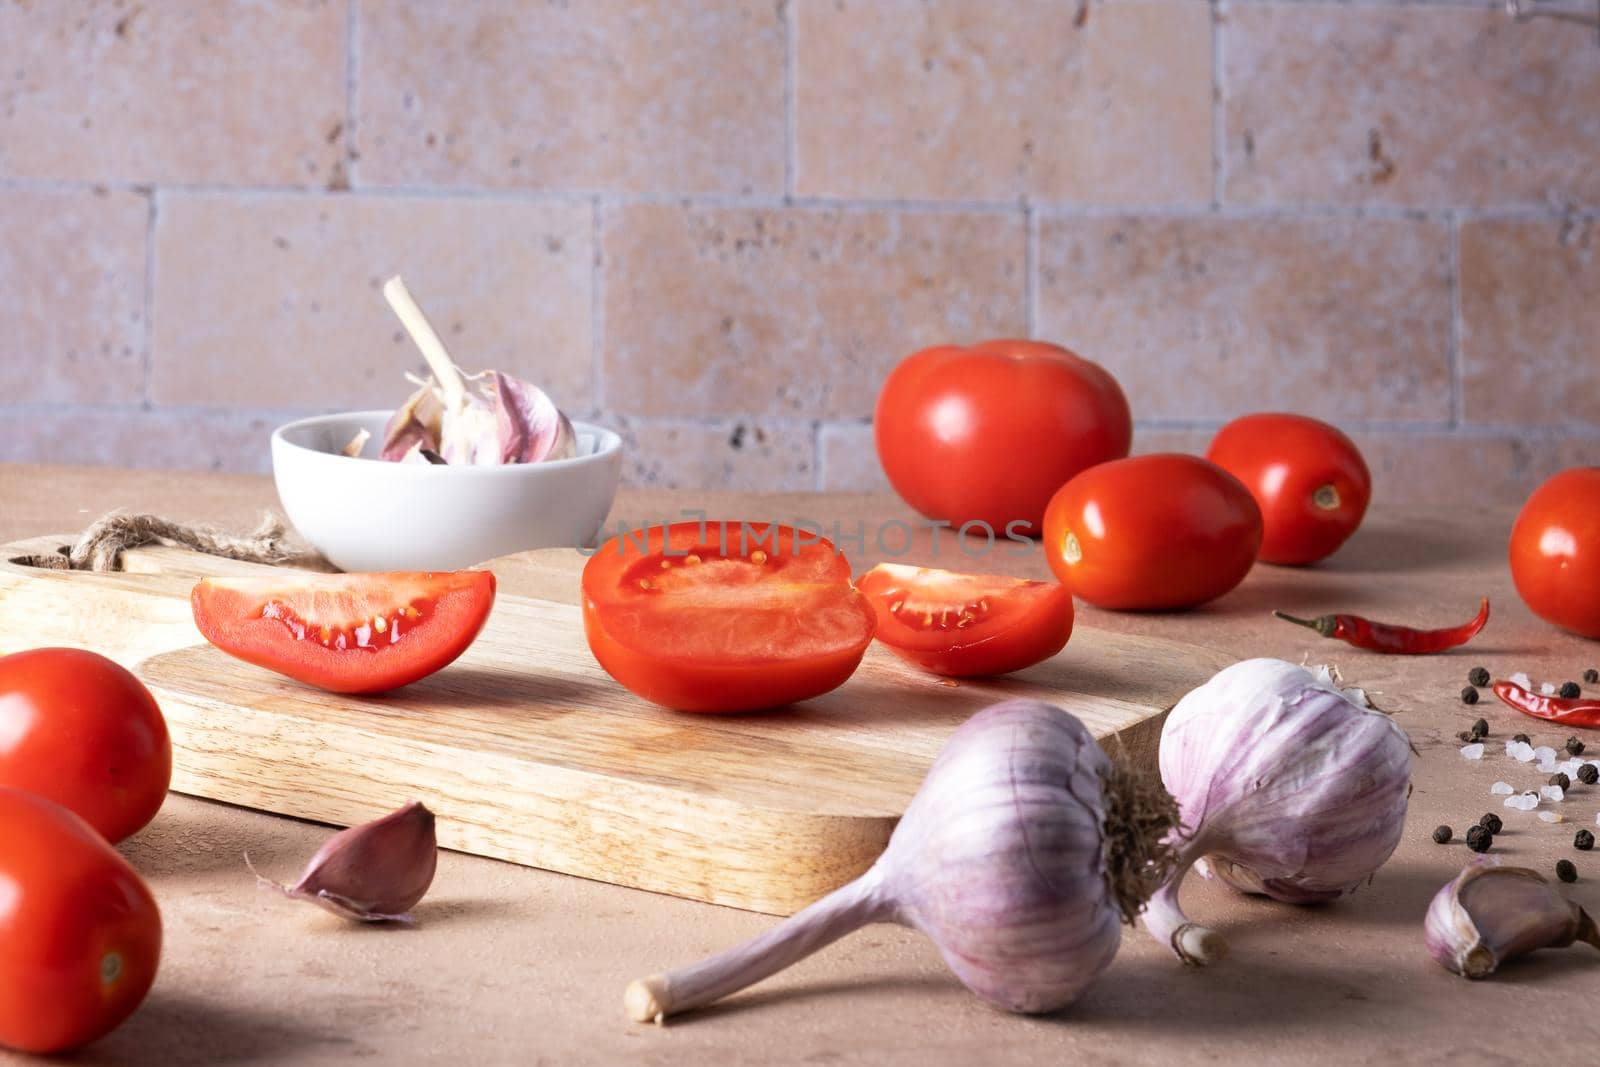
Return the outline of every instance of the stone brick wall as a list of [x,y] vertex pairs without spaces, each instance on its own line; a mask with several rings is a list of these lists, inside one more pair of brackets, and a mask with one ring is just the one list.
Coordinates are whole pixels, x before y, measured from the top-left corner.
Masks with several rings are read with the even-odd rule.
[[1200,448],[1229,416],[1270,407],[1316,413],[1350,429],[1379,473],[1381,497],[1518,499],[1536,476],[1600,456],[1600,55],[1592,31],[1544,19],[1516,25],[1490,3],[1271,0],[180,0],[2,0],[0,21],[0,458],[264,470],[269,427],[302,412],[393,405],[418,359],[377,293],[381,278],[401,271],[464,364],[502,366],[543,382],[571,412],[618,426],[632,444],[627,477],[638,483],[779,489],[880,487],[868,421],[877,385],[897,358],[929,343],[1030,334],[1066,343],[1119,375],[1135,408],[1139,448]]

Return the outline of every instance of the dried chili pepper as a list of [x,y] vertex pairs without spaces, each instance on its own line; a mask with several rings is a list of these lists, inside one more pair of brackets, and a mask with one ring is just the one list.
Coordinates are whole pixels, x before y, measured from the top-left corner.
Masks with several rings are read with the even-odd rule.
[[1537,694],[1511,681],[1496,681],[1493,685],[1495,695],[1509,706],[1531,717],[1577,726],[1600,727],[1600,699],[1571,699]]
[[1428,654],[1444,651],[1463,644],[1483,629],[1489,618],[1489,599],[1485,597],[1476,616],[1470,621],[1459,626],[1428,630],[1422,630],[1372,621],[1360,616],[1343,614],[1329,614],[1310,619],[1301,619],[1276,610],[1273,614],[1284,620],[1313,629],[1323,636],[1342,640],[1356,647],[1397,654]]

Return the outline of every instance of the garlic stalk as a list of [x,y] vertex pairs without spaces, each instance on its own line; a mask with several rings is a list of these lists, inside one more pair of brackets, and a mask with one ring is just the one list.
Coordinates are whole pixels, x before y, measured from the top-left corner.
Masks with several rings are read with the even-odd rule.
[[1120,923],[1131,922],[1151,889],[1161,881],[1170,859],[1161,842],[1176,816],[1170,798],[1148,779],[1115,766],[1079,721],[1058,708],[1032,700],[999,703],[977,714],[951,734],[876,864],[857,879],[745,944],[703,962],[632,982],[625,994],[625,1010],[634,1020],[662,1022],[666,1016],[706,1005],[767,977],[864,925],[887,921],[912,926],[932,938],[955,975],[978,996],[1012,1012],[1052,1012],[1072,1003],[1114,957],[1120,941]]
[[1178,905],[1179,887],[1191,866],[1240,890],[1294,903],[1331,900],[1354,889],[1388,859],[1401,838],[1409,793],[1412,753],[1409,739],[1390,717],[1367,707],[1360,690],[1342,690],[1325,668],[1318,674],[1278,659],[1252,659],[1233,664],[1185,696],[1169,714],[1160,742],[1160,776],[1179,806],[1181,826],[1169,840],[1178,858],[1169,880],[1153,895],[1142,917],[1148,930],[1187,963],[1205,964],[1219,959],[1227,947],[1217,933],[1190,921]]
[[337,832],[315,853],[296,882],[289,887],[257,875],[258,881],[277,889],[292,898],[307,900],[342,916],[363,921],[412,921],[408,911],[420,901],[430,886],[436,870],[437,852],[434,814],[419,802],[412,802],[381,818]]
[[1560,948],[1581,941],[1600,949],[1600,930],[1584,908],[1563,898],[1554,886],[1532,869],[1502,866],[1488,856],[1471,861],[1456,878],[1440,889],[1432,900],[1424,922],[1426,944],[1433,957],[1446,969],[1469,978],[1486,978],[1508,959],[1542,948]]

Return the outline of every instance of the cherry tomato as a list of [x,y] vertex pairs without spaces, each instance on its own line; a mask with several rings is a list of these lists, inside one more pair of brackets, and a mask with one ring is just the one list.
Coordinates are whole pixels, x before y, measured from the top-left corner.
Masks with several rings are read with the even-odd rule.
[[1234,589],[1251,567],[1262,537],[1262,514],[1247,489],[1236,478],[1204,459],[1180,454],[1153,454],[1101,464],[1084,472],[1062,487],[1052,500],[1045,521],[1044,549],[1051,568],[1072,593],[1100,607],[1123,610],[1159,610],[1192,607]]
[[72,810],[113,843],[129,837],[150,822],[165,800],[171,776],[171,745],[165,721],[153,696],[133,674],[104,656],[75,648],[40,648],[0,657],[0,784],[42,795]]
[[1370,500],[1372,478],[1356,445],[1335,427],[1315,419],[1294,414],[1260,413],[1237,418],[1219,430],[1205,457],[1235,476],[1251,491],[1263,515],[1263,536],[1259,559],[1273,564],[1300,565],[1316,562],[1333,553],[1358,528]]
[[985,522],[995,533],[1038,535],[1050,496],[1073,475],[1095,464],[1127,455],[1131,439],[1131,417],[1126,399],[1115,379],[1100,366],[1056,345],[1025,340],[994,340],[969,348],[942,346],[926,349],[903,360],[888,377],[879,396],[874,421],[877,451],[890,482],[904,500],[924,515],[954,524]]
[[1060,583],[1032,581],[1008,577],[965,574],[882,563],[866,573],[856,586],[871,601],[877,616],[877,639],[902,659],[932,673],[952,677],[994,675],[1020,670],[1053,656],[1064,647],[1071,633],[1074,616],[1071,594]]
[[488,570],[439,573],[412,572],[296,575],[204,579],[192,590],[191,603],[197,628],[215,646],[245,661],[328,691],[354,693],[380,692],[409,684],[445,667],[465,651],[483,627],[495,598],[496,580]]
[[800,535],[788,526],[711,522],[674,524],[611,540],[587,563],[582,578],[584,630],[597,661],[619,683],[645,699],[677,710],[717,712],[770,708],[815,697],[842,684],[856,669],[874,633],[873,607],[850,585],[850,566],[828,540]]
[[1545,482],[1528,498],[1514,524],[1510,541],[1510,570],[1519,595],[1535,614],[1558,626],[1590,638],[1600,638],[1600,467],[1579,467],[1562,471]]
[[0,1045],[30,1052],[55,1052],[79,1047],[111,1031],[139,1006],[156,977],[162,940],[161,921],[155,899],[132,867],[87,822],[51,800],[16,789],[0,786]]

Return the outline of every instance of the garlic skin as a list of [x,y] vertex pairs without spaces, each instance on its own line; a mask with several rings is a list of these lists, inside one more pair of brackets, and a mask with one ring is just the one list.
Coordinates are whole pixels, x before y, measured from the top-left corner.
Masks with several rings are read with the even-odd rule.
[[419,802],[412,802],[381,818],[337,832],[311,857],[297,882],[289,887],[257,875],[259,882],[272,886],[291,898],[308,900],[336,914],[363,922],[413,921],[408,912],[424,897],[435,875],[437,860],[435,815]]
[[1492,857],[1481,857],[1468,864],[1456,878],[1440,889],[1431,902],[1424,922],[1425,942],[1432,957],[1448,970],[1471,979],[1486,978],[1508,959],[1542,948],[1567,946],[1581,940],[1600,949],[1600,931],[1583,907],[1563,898],[1554,886],[1532,869],[1502,866]]
[[1185,696],[1168,715],[1160,745],[1161,778],[1180,806],[1181,829],[1170,838],[1178,860],[1170,880],[1153,895],[1143,916],[1146,927],[1187,963],[1206,964],[1222,957],[1226,947],[1219,935],[1188,920],[1178,904],[1179,886],[1191,866],[1240,890],[1291,903],[1328,901],[1353,890],[1389,858],[1403,834],[1413,756],[1407,735],[1386,715],[1364,706],[1364,693],[1341,689],[1326,670],[1320,675],[1285,661],[1264,658],[1237,662]]
[[877,862],[864,875],[750,941],[700,963],[633,982],[625,993],[625,1009],[635,1021],[662,1021],[667,1015],[706,1005],[760,980],[870,922],[893,922],[914,927],[934,941],[950,969],[974,993],[1003,1009],[1021,1013],[1052,1012],[1073,1003],[1113,958],[1119,946],[1121,922],[1131,922],[1144,898],[1164,875],[1170,858],[1160,844],[1175,815],[1170,799],[1144,777],[1116,768],[1077,718],[1039,701],[1014,700],[992,706],[972,717],[950,736]]

